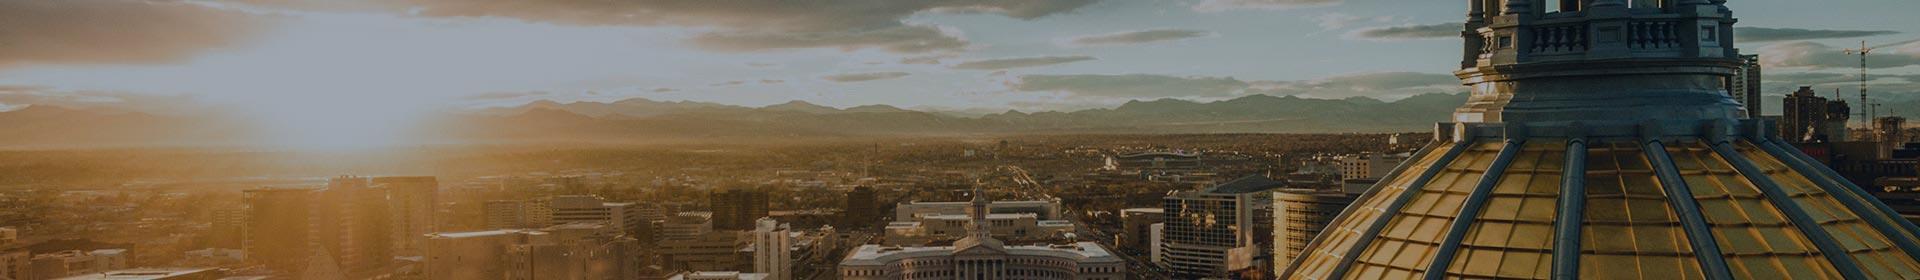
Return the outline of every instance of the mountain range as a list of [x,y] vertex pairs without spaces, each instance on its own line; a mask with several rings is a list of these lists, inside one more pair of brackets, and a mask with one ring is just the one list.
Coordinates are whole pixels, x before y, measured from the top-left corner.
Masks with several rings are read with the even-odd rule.
[[[612,102],[559,102],[540,100],[517,106],[449,112],[427,121],[411,137],[438,142],[524,142],[569,141],[608,142],[819,137],[985,135],[1014,134],[1246,133],[1324,133],[1421,131],[1447,118],[1452,109],[1466,102],[1463,94],[1426,94],[1389,102],[1366,98],[1328,99],[1259,95],[1209,102],[1166,99],[1133,101],[1111,108],[1070,111],[1025,112],[1011,111],[984,115],[912,110],[886,105],[872,105],[838,108],[797,101],[761,107],[754,107],[698,102],[666,102],[635,98]],[[71,108],[37,105],[0,113],[0,147],[133,146],[215,146],[242,143],[254,130],[242,119],[214,114],[188,115],[157,114],[96,108]]]
[[1117,107],[1066,112],[1051,111],[1030,113],[1017,111],[973,116],[953,113],[909,110],[887,105],[872,105],[838,108],[797,101],[761,107],[751,107],[695,102],[664,102],[632,98],[614,102],[581,102],[563,103],[541,100],[520,106],[486,109],[444,120],[441,133],[465,139],[558,140],[644,138],[783,136],[939,135],[1067,133],[1109,134],[1123,133],[1324,133],[1420,131],[1448,118],[1448,114],[1467,99],[1463,94],[1426,94],[1389,102],[1368,98],[1322,99],[1287,96],[1252,95],[1228,100],[1204,102],[1171,99],[1130,101]]

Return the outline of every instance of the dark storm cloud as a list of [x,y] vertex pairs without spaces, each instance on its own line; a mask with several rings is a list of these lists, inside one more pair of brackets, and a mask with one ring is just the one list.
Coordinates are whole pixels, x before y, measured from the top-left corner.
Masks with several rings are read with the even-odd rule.
[[854,73],[831,75],[823,77],[822,78],[829,81],[845,83],[892,79],[904,77],[909,75],[909,73],[903,72],[875,72],[871,73]]
[[1032,19],[1073,10],[1097,0],[984,1],[970,0],[854,0],[832,1],[746,0],[730,1],[688,0],[613,1],[603,0],[400,0],[396,1],[346,0],[318,4],[300,0],[243,0],[254,4],[302,9],[377,9],[428,17],[494,17],[570,25],[614,25],[711,27],[715,30],[693,37],[694,45],[718,51],[753,51],[798,48],[878,49],[910,53],[961,49],[968,44],[964,39],[931,26],[910,25],[902,21],[915,14],[930,12],[995,14],[1018,19]]
[[1457,38],[1463,28],[1461,23],[1442,23],[1438,24],[1390,26],[1359,29],[1347,34],[1349,38],[1386,41],[1430,39]]
[[978,70],[999,70],[1015,68],[1034,67],[1092,60],[1096,59],[1090,56],[1049,56],[1045,57],[1032,57],[991,59],[962,62],[951,67],[955,69]]
[[1804,40],[1833,39],[1864,37],[1895,34],[1900,33],[1893,31],[1841,30],[1815,30],[1791,28],[1736,27],[1735,32],[1736,41],[1749,43]]
[[208,49],[232,45],[257,32],[260,26],[271,22],[267,19],[190,3],[173,1],[103,0],[64,0],[58,1],[0,0],[0,68],[28,64],[137,64],[174,62],[188,58]]
[[1121,45],[1138,44],[1185,39],[1208,36],[1212,34],[1208,31],[1176,29],[1156,29],[1150,30],[1130,31],[1077,37],[1070,39],[1069,43],[1076,45],[1088,46]]

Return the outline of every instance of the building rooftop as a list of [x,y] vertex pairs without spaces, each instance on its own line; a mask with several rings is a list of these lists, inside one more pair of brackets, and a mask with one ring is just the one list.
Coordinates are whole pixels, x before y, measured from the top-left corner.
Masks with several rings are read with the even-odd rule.
[[1251,193],[1265,191],[1283,187],[1287,185],[1286,182],[1274,180],[1263,176],[1255,175],[1244,177],[1206,189],[1207,193],[1230,194],[1234,194]]

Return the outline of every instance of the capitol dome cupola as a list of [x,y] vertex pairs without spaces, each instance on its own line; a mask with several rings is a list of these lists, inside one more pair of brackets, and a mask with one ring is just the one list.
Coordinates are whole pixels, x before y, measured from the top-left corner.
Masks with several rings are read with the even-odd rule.
[[1739,59],[1731,40],[1735,18],[1722,0],[1470,0],[1461,70],[1454,72],[1473,93],[1450,122],[1436,125],[1434,141],[1393,171],[1341,213],[1294,259],[1276,264],[1281,279],[1920,279],[1920,229],[1866,192],[1780,139],[1770,121],[1738,118],[1739,107],[1726,92]]

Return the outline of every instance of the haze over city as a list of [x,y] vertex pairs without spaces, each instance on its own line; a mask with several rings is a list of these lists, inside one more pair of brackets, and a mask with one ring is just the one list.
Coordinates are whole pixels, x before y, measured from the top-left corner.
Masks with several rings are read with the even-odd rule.
[[1920,125],[1920,43],[1920,2],[1896,0],[704,0],[0,0],[0,280],[501,280],[1092,279],[1920,279]]
[[[635,98],[758,107],[798,101],[838,108],[879,105],[968,117],[1014,111],[1033,112],[1113,108],[1130,101],[1168,98],[1204,102],[1262,95],[1326,99],[1367,98],[1390,102],[1418,95],[1464,93],[1445,59],[1420,59],[1454,54],[1463,4],[1456,1],[1198,0],[1194,1],[877,2],[861,1],[700,3],[672,1],[599,2],[547,1],[516,3],[453,1],[7,1],[8,41],[0,61],[0,107],[15,109],[36,105],[138,112],[171,116],[223,113],[252,138],[240,144],[279,146],[357,146],[418,144],[403,135],[435,117],[546,100],[561,102],[610,102]],[[1903,13],[1917,3],[1860,1],[1735,1],[1727,5],[1744,12],[1739,48],[1767,55],[1767,95],[1783,95],[1797,85],[1846,85],[1853,62],[1839,52],[1864,40],[1884,46],[1874,61],[1884,102],[1910,105],[1920,48]],[[1264,132],[1301,132],[1303,127],[1241,129]],[[1413,122],[1370,131],[1407,130],[1425,125]]]

